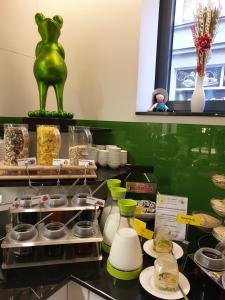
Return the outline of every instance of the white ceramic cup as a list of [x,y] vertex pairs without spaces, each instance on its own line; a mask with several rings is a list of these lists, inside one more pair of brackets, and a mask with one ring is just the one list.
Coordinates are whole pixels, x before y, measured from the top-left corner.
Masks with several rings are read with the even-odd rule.
[[109,149],[117,148],[117,145],[106,145],[106,150],[111,150]]
[[112,169],[116,169],[120,167],[120,163],[114,163],[108,162],[108,166]]
[[111,149],[109,150],[108,161],[108,165],[109,167],[114,169],[119,167],[121,163],[121,151],[118,147],[118,149]]
[[127,150],[121,150],[121,159],[120,163],[121,161],[121,166],[123,166],[127,164]]
[[103,167],[107,166],[109,151],[107,150],[99,150],[98,153],[98,161],[99,165]]
[[95,147],[99,150],[106,150],[106,146],[104,145],[92,145]]
[[95,162],[96,164],[98,161],[98,149],[95,147],[89,147],[88,150],[88,159],[96,161]]

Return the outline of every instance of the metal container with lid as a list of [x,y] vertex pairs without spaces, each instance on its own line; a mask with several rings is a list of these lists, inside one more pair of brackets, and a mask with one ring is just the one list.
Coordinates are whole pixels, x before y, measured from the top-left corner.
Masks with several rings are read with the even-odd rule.
[[91,195],[87,193],[77,193],[72,199],[72,205],[77,206],[83,206],[87,205],[87,197]]
[[66,228],[64,224],[60,222],[53,222],[46,224],[41,230],[41,235],[46,238],[49,239],[58,239],[64,237],[66,234]]
[[225,269],[225,257],[219,250],[212,248],[206,247],[204,247],[197,250],[194,255],[194,261],[203,267],[210,270],[215,271],[224,271]]
[[12,228],[9,235],[10,239],[11,239],[17,242],[24,241],[33,240],[36,236],[37,238],[37,229],[31,224],[19,224]]
[[72,231],[72,232],[75,236],[83,238],[88,237],[95,235],[96,232],[94,227],[93,222],[89,221],[79,221],[73,226]]
[[42,203],[44,203],[44,206],[51,207],[51,208],[56,207],[67,206],[68,204],[68,200],[66,196],[62,194],[52,194],[48,197],[50,198]]

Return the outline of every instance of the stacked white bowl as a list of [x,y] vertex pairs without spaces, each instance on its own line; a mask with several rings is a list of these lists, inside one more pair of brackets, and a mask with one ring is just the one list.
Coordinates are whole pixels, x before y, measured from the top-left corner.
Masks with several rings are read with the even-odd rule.
[[[121,148],[116,145],[95,145],[94,147],[97,149],[98,153],[97,161],[100,166],[104,167],[108,166],[113,169],[123,166],[127,164],[127,151],[125,150],[121,150]],[[92,150],[91,152],[93,153],[94,151]]]

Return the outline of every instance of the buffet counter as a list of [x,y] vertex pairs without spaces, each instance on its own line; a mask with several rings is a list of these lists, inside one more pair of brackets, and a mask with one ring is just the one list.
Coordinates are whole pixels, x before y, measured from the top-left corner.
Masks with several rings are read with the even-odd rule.
[[[43,266],[31,268],[17,269],[5,271],[1,271],[0,288],[0,299],[9,300],[33,300],[37,299],[62,300],[70,300],[74,299],[79,300],[105,299],[126,300],[141,300],[158,299],[143,289],[138,279],[129,281],[123,281],[115,279],[108,274],[106,270],[106,263],[107,257],[106,254],[101,262],[93,262],[70,264],[47,266]],[[225,290],[215,283],[194,263],[191,254],[185,258],[186,263],[183,272],[190,282],[191,289],[188,295],[189,300],[212,299],[225,299]],[[154,259],[144,253],[144,268],[153,265]],[[184,263],[184,257],[178,261],[181,268]],[[71,286],[76,288],[71,290]]]

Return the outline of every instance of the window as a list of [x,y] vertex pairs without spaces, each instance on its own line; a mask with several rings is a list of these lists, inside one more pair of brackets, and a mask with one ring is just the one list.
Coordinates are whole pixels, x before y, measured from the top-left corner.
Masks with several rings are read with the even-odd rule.
[[[190,99],[194,90],[196,61],[196,54],[190,26],[193,24],[193,13],[196,7],[197,0],[160,0],[158,36],[155,85],[155,88],[161,87],[166,89],[169,93],[169,107],[177,111],[190,111]],[[213,43],[211,59],[208,61],[204,83],[206,98],[205,112],[225,112],[225,97],[225,5],[224,1],[220,1],[222,8],[221,16],[217,34]]]

